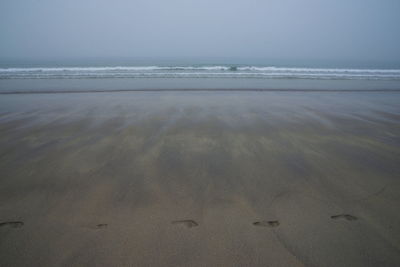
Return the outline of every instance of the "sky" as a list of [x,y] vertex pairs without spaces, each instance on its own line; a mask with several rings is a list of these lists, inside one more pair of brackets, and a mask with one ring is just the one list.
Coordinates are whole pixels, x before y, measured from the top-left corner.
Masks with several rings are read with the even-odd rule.
[[400,62],[400,0],[201,0],[0,0],[0,58],[31,58],[35,59],[58,58],[113,57],[196,57],[257,58],[335,60],[370,60]]

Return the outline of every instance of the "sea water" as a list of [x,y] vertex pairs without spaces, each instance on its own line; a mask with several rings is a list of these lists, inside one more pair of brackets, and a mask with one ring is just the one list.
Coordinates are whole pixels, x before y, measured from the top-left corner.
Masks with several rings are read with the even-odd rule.
[[291,89],[304,90],[395,90],[400,89],[400,68],[396,65],[334,64],[301,64],[282,62],[281,63],[256,60],[240,61],[236,64],[234,60],[187,61],[183,60],[136,60],[117,61],[107,60],[91,60],[61,61],[46,62],[18,61],[0,62],[0,93],[29,92],[105,91],[124,90],[175,90],[228,89],[257,90],[287,90]]

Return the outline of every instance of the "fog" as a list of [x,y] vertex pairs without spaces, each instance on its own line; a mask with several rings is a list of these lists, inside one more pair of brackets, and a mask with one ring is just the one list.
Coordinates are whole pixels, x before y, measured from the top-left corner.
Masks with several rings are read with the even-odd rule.
[[248,0],[244,1],[230,0],[84,0],[0,0],[0,58],[71,58],[94,57],[200,57],[255,58],[345,60],[361,60],[400,61],[400,1],[396,0],[272,0],[266,1]]

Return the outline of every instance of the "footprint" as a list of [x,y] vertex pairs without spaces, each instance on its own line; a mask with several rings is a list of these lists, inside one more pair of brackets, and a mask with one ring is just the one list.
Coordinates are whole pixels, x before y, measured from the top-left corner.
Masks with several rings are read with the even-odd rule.
[[102,223],[103,224],[98,224],[94,225],[94,224],[90,225],[86,225],[82,227],[88,228],[94,230],[106,229],[108,226],[108,224]]
[[280,225],[280,222],[276,220],[277,221],[258,221],[253,223],[254,226],[263,227],[276,227]]
[[330,217],[335,220],[340,219],[345,219],[349,221],[353,221],[358,219],[358,218],[352,215],[346,214],[338,214],[340,215],[335,215]]
[[108,227],[108,224],[97,224],[96,227],[98,229],[104,229]]
[[14,228],[21,228],[24,224],[24,222],[20,221],[10,221],[8,222],[2,222],[0,223],[0,227],[4,227],[8,226]]
[[176,221],[172,221],[171,223],[174,224],[181,224],[187,227],[188,228],[190,228],[195,227],[199,225],[196,221],[192,220],[180,220]]

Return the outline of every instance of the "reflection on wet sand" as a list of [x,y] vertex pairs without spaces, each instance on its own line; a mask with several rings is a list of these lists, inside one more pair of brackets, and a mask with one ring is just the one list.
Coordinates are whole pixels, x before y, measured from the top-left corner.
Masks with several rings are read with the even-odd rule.
[[3,96],[0,121],[1,174],[0,189],[0,260],[2,264],[49,266],[61,265],[208,266],[395,266],[400,262],[400,216],[398,212],[400,185],[400,110],[397,105],[400,94],[346,93],[236,93],[136,93],[72,95],[64,96]]

